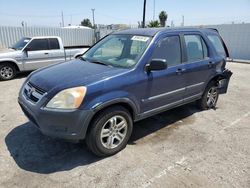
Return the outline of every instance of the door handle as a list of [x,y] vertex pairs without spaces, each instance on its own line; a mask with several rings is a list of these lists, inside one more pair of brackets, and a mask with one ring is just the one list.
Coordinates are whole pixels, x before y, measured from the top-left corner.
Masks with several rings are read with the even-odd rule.
[[179,74],[183,73],[186,69],[182,68],[178,68],[176,71],[177,74]]
[[214,64],[215,63],[211,61],[208,63],[208,67],[211,68]]
[[50,54],[46,52],[47,53],[43,53],[46,55]]

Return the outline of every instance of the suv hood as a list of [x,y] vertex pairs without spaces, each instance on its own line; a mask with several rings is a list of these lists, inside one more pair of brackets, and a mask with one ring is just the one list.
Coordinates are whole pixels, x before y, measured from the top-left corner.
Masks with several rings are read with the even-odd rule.
[[31,76],[29,80],[32,84],[43,90],[48,92],[53,89],[58,90],[73,87],[82,86],[86,86],[90,84],[103,80],[128,71],[128,69],[118,68],[111,67],[103,65],[91,63],[86,61],[77,60],[70,61],[51,66],[35,71]]

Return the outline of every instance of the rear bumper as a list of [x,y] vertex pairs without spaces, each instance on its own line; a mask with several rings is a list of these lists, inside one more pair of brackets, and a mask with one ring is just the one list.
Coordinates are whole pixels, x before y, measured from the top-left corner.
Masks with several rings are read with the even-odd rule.
[[38,105],[35,105],[26,100],[23,95],[19,95],[18,101],[24,113],[31,122],[44,134],[53,137],[65,139],[74,142],[76,142],[85,138],[86,132],[91,119],[93,116],[93,111],[81,110],[64,111],[54,110],[49,110],[42,108]]
[[227,69],[223,71],[222,76],[219,80],[218,83],[218,89],[220,94],[224,94],[227,93],[228,86],[230,79],[233,73],[229,70]]

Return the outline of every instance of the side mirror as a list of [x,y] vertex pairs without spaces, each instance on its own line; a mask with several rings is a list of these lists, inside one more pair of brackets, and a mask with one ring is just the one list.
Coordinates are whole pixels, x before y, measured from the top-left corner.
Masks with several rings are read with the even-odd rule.
[[149,64],[145,65],[147,66],[145,67],[147,72],[153,71],[157,71],[167,69],[167,63],[165,59],[152,59],[152,60]]
[[27,47],[23,50],[26,52],[31,51],[31,48],[29,47]]

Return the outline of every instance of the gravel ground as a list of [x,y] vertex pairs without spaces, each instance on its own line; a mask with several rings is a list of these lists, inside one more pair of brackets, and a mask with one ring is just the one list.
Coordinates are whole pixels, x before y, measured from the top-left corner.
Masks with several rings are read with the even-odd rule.
[[63,141],[50,138],[43,135],[27,121],[17,103],[17,94],[27,74],[22,75],[14,80],[0,83],[0,187],[104,187],[250,187],[250,102],[249,98],[250,90],[249,80],[250,72],[250,65],[233,63],[227,65],[234,73],[231,79],[228,94],[220,96],[217,110],[199,111],[193,103],[171,110],[139,122],[135,124],[133,134],[126,149],[114,156],[102,159],[96,157],[89,152],[85,145],[68,143]]

